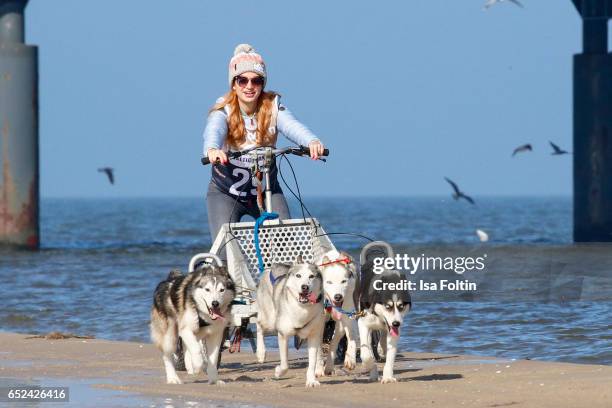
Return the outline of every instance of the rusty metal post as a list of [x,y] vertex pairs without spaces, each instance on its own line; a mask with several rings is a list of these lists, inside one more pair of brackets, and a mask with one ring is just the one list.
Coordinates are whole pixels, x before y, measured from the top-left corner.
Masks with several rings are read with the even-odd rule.
[[28,0],[0,0],[0,168],[2,173],[0,177],[0,245],[13,245],[39,248],[39,164],[38,141],[38,62],[37,47],[24,44],[24,11]]
[[612,242],[612,55],[608,50],[608,21],[612,16],[612,0],[572,0],[583,20],[583,53],[574,55],[573,115],[574,123],[573,161],[574,193],[574,242]]

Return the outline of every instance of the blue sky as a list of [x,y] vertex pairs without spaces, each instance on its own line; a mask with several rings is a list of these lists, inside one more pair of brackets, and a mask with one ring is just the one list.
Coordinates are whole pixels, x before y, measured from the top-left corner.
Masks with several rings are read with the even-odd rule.
[[[481,0],[413,0],[401,2],[326,1],[290,2],[118,0],[31,0],[27,10],[27,42],[40,46],[40,90],[41,190],[43,197],[202,196],[211,170],[199,165],[206,111],[227,88],[227,63],[236,44],[248,41],[265,57],[269,72],[268,88],[280,92],[286,105],[326,143],[333,153],[326,164],[294,159],[303,192],[311,196],[342,195],[398,196],[443,195],[450,191],[442,177],[451,177],[470,195],[571,195],[571,157],[550,157],[548,139],[572,151],[572,56],[581,49],[581,20],[570,1],[524,1],[525,9],[502,3],[485,12]],[[106,165],[116,167],[117,184],[111,187],[96,169]],[[512,148],[529,141],[536,151],[511,159]]]

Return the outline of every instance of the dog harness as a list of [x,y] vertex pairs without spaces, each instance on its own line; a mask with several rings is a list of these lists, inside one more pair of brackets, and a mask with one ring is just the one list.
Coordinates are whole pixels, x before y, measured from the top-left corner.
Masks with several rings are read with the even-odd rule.
[[206,327],[211,325],[211,324],[207,322],[201,317],[199,311],[198,313],[198,317],[199,327],[201,328]]
[[[294,327],[294,331],[295,329],[297,331],[302,329],[309,325],[309,324],[317,318],[316,314],[315,317],[312,319],[307,323],[303,326],[298,328],[299,327]],[[320,303],[323,297],[323,293],[322,295],[321,293],[314,304]]]
[[285,274],[278,276],[280,277],[275,277],[272,272],[272,269],[270,269],[269,274],[269,278],[272,285],[273,286],[275,286],[276,283],[281,280],[287,275]]

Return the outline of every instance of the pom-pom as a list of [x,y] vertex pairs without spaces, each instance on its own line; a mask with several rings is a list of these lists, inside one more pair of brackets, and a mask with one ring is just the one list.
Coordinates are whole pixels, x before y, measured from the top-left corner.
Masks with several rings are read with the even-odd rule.
[[254,48],[251,45],[247,44],[240,44],[235,48],[234,55],[234,56],[238,55],[240,53],[246,53],[255,52]]

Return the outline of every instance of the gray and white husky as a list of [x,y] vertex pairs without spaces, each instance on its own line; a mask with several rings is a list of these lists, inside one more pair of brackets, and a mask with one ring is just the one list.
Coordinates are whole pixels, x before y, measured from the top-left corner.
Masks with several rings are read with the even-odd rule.
[[320,385],[315,376],[315,369],[318,351],[320,347],[322,338],[325,318],[323,310],[322,278],[319,270],[315,265],[302,262],[299,256],[296,264],[292,266],[281,264],[273,265],[270,272],[266,272],[259,282],[257,289],[257,303],[258,307],[257,324],[257,358],[260,363],[264,363],[266,352],[264,342],[264,334],[276,331],[278,336],[278,341],[280,356],[280,365],[275,368],[275,377],[279,378],[286,374],[288,367],[288,341],[291,336],[297,336],[308,341],[308,367],[306,377],[306,387],[315,387]]
[[360,257],[361,271],[360,308],[365,314],[358,319],[358,323],[361,346],[361,358],[365,368],[370,370],[370,380],[378,381],[378,372],[372,349],[372,335],[375,330],[380,332],[381,345],[386,356],[381,383],[397,382],[392,373],[400,334],[400,329],[404,318],[411,308],[411,298],[407,289],[389,289],[389,284],[399,285],[404,279],[404,274],[394,269],[386,269],[380,274],[375,274],[373,270],[374,259],[378,257],[391,258],[396,257],[390,245],[382,241],[376,241],[364,246]]
[[205,346],[210,363],[207,367],[208,380],[210,384],[224,384],[218,379],[217,362],[225,328],[231,320],[230,312],[231,304],[235,294],[234,284],[225,266],[203,265],[186,276],[177,271],[171,271],[166,280],[159,283],[154,294],[150,328],[152,341],[162,353],[168,384],[181,384],[173,363],[172,357],[177,345],[179,335],[186,347],[185,356],[185,364],[189,374],[197,374],[202,370],[206,357],[202,346]]
[[333,366],[336,355],[338,344],[345,334],[347,338],[347,348],[344,361],[344,367],[349,370],[353,370],[356,365],[356,343],[357,337],[355,320],[350,318],[349,313],[357,312],[355,306],[358,301],[359,280],[353,259],[346,253],[333,250],[324,254],[318,263],[323,279],[323,284],[327,314],[326,320],[332,319],[336,322],[333,336],[330,343],[330,350],[324,362],[322,357],[323,353],[319,354],[316,371],[317,376],[333,374]]

